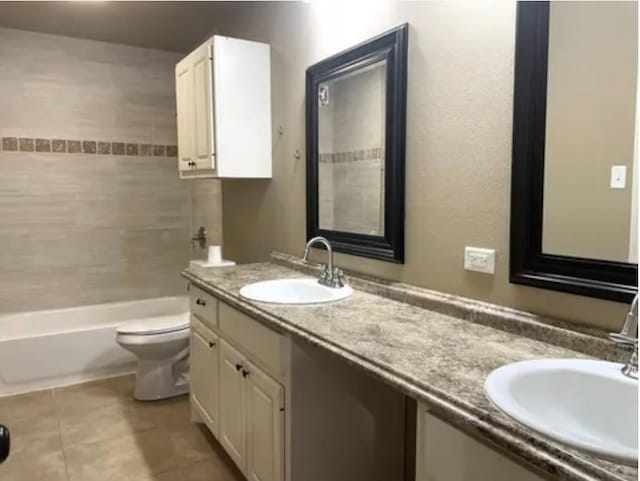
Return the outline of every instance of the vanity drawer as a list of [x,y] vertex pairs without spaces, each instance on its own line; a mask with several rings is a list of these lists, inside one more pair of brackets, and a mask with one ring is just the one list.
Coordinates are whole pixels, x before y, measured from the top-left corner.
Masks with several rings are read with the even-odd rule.
[[219,307],[219,324],[221,333],[234,342],[259,364],[268,371],[277,376],[281,376],[284,372],[283,349],[283,336],[224,303],[220,302]]
[[217,299],[196,286],[192,285],[190,287],[190,309],[192,314],[205,324],[208,328],[217,330],[218,326],[218,318]]

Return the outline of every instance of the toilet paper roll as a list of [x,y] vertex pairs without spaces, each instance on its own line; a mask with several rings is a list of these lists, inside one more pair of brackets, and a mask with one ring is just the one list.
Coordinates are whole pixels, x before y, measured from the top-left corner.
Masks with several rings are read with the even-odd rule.
[[222,247],[219,245],[211,245],[210,247],[209,245],[208,256],[208,263],[220,263],[222,260]]

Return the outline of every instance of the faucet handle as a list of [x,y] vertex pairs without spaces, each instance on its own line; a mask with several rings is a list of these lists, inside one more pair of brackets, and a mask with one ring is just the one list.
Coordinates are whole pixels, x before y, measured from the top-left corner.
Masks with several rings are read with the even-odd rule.
[[620,346],[631,347],[637,346],[637,339],[629,336],[623,332],[619,333],[609,333],[609,339]]
[[344,272],[340,269],[338,267],[334,267],[332,274],[332,277],[331,281],[332,287],[339,288],[344,287]]

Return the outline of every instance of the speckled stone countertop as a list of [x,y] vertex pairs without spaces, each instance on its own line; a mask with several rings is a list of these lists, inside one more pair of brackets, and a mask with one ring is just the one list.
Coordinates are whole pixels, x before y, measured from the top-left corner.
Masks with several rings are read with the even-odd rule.
[[[486,303],[481,322],[475,322],[466,309],[459,306],[451,311],[454,315],[427,309],[416,304],[394,300],[384,286],[373,281],[348,277],[348,282],[356,289],[351,297],[339,302],[321,305],[291,306],[253,302],[239,296],[239,289],[246,284],[263,280],[304,276],[295,261],[275,254],[273,261],[287,266],[265,263],[218,268],[191,267],[183,272],[184,277],[221,300],[272,327],[324,349],[426,404],[431,412],[470,435],[495,445],[519,461],[527,464],[549,479],[584,481],[607,480],[616,481],[637,479],[637,469],[623,466],[585,455],[550,441],[508,418],[490,404],[483,392],[484,379],[494,368],[516,361],[539,358],[569,358],[586,357],[608,345],[598,337],[576,332],[577,341],[572,341],[571,332],[555,325],[554,345],[537,339],[532,319],[525,320],[522,334],[516,334],[517,328],[499,329],[488,324],[504,325],[503,321],[493,323],[488,317]],[[407,285],[407,295],[420,296],[419,289]],[[565,343],[583,348],[581,352],[564,347]],[[447,296],[454,306],[455,297]],[[495,306],[498,318],[502,310]]]

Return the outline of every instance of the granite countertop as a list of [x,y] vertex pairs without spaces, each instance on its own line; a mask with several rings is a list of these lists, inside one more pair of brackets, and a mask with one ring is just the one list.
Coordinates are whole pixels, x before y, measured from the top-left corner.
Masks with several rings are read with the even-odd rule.
[[264,323],[312,344],[320,346],[426,404],[431,412],[470,435],[495,444],[521,461],[533,466],[550,479],[585,481],[605,480],[616,481],[637,479],[638,470],[585,455],[548,440],[507,417],[491,405],[484,395],[483,386],[486,376],[497,367],[516,361],[540,358],[586,358],[588,354],[513,333],[514,329],[503,330],[359,290],[357,278],[347,278],[356,289],[351,297],[335,303],[320,305],[292,306],[254,302],[239,297],[239,289],[249,283],[271,279],[305,276],[299,270],[272,263],[262,263],[220,268],[191,267],[182,273],[185,278],[222,300]]

